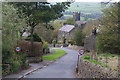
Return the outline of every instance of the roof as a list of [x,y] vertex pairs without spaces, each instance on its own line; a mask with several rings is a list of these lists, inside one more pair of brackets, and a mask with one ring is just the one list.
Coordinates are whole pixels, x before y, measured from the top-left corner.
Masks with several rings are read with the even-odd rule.
[[87,21],[76,21],[76,24],[86,24]]
[[69,32],[75,28],[75,26],[73,25],[69,25],[67,24],[65,25],[58,30],[60,31]]

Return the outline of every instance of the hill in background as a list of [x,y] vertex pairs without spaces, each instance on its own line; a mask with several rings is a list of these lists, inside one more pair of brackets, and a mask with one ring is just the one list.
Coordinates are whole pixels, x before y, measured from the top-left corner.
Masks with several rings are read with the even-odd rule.
[[69,6],[68,10],[65,11],[67,12],[62,13],[65,15],[62,17],[58,19],[60,20],[64,20],[69,18],[72,17],[74,11],[75,12],[81,12],[81,20],[86,20],[84,19],[90,20],[94,20],[98,18],[102,15],[102,11],[100,10],[102,10],[101,5],[100,3],[90,2],[75,2],[73,3],[72,3],[70,7]]

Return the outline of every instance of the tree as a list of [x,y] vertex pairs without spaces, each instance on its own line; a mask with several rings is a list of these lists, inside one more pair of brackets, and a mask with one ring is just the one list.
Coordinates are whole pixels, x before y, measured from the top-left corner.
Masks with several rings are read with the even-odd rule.
[[119,14],[118,9],[120,9],[120,3],[115,3],[110,6],[110,7],[103,10],[104,14],[102,17],[101,21],[100,22],[101,26],[102,24],[101,28],[101,32],[98,37],[97,42],[99,52],[100,51],[112,53],[114,54],[117,53],[119,54],[120,52],[120,38],[119,40],[120,34],[120,27],[118,22],[119,22],[118,18]]
[[[15,6],[11,5],[10,5],[6,3],[1,3],[3,4],[2,7],[2,28],[3,26],[2,33],[2,62],[3,64],[7,63],[11,63],[12,64],[11,71],[14,72],[18,70],[22,65],[26,65],[26,57],[25,59],[26,55],[25,57],[26,54],[25,53],[21,55],[18,55],[15,51],[15,47],[18,46],[18,42],[20,39],[20,33],[21,27],[22,29],[25,25],[26,27],[26,21],[24,17],[23,16],[22,14],[20,19],[17,12],[17,9],[13,7]],[[3,72],[3,75],[8,73],[4,73],[7,71],[5,70],[4,72],[4,68],[7,68],[3,66],[2,68]],[[25,69],[25,66],[24,67]]]
[[56,20],[53,22],[51,22],[51,24],[54,28],[56,30],[60,29],[60,28],[64,25],[62,24],[66,22],[63,20]]
[[31,51],[34,51],[32,50],[33,48],[33,35],[34,29],[37,25],[41,23],[45,23],[46,27],[47,28],[48,28],[48,24],[47,26],[48,22],[50,22],[52,20],[56,19],[64,15],[61,13],[65,11],[65,9],[67,9],[70,5],[69,6],[70,2],[67,2],[57,3],[54,5],[50,5],[50,3],[46,2],[20,2],[22,3],[17,2],[12,4],[15,4],[16,8],[17,6],[20,14],[22,10],[23,14],[24,12],[25,17],[26,17],[28,18],[27,23],[29,27],[30,25],[31,29]]
[[87,21],[87,23],[85,27],[84,29],[83,27],[83,34],[85,34],[85,36],[89,36],[92,32],[92,29],[96,27],[97,28],[99,24],[99,21],[97,20],[93,20],[95,21]]
[[69,24],[74,25],[75,23],[75,22],[74,18],[69,18],[64,22],[67,24]]
[[82,33],[82,29],[78,29],[74,34],[74,38],[73,38],[77,45],[79,46],[83,46],[84,44],[84,34]]

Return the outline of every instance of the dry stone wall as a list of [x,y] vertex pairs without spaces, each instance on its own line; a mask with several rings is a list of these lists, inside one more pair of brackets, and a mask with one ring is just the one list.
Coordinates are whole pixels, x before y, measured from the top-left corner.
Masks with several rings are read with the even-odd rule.
[[80,59],[79,62],[78,70],[78,74],[80,77],[81,78],[118,78],[119,75],[118,72],[117,70],[116,72],[109,68],[105,68],[101,66],[87,61],[83,59]]

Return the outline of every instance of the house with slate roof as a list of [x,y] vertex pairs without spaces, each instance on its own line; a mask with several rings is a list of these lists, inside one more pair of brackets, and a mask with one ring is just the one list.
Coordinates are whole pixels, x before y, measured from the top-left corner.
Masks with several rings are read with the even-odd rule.
[[71,40],[73,38],[74,34],[75,31],[80,28],[84,28],[86,23],[88,22],[84,21],[80,21],[80,13],[74,13],[73,16],[74,20],[75,18],[76,23],[74,25],[64,24],[58,31],[58,42],[62,42],[63,40],[64,37],[66,40]]
[[69,25],[67,24],[65,25],[58,30],[58,41],[62,41],[63,39],[64,38],[68,40],[69,40],[73,37],[73,33],[75,29],[75,26],[73,25]]

